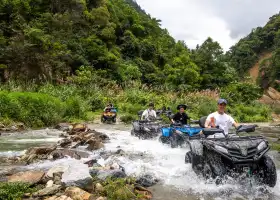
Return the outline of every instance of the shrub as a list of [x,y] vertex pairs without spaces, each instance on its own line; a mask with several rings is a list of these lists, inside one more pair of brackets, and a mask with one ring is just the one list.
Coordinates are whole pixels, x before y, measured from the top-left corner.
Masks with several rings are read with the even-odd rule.
[[33,192],[34,192],[34,189],[31,189],[29,184],[19,182],[15,183],[10,183],[0,182],[0,200],[20,200],[24,193]]
[[76,96],[69,98],[66,102],[66,108],[65,117],[73,117],[83,119],[87,118],[86,117],[86,113],[89,109],[89,107],[87,103],[80,97]]
[[122,116],[121,115],[120,119],[122,122],[127,123],[127,124],[132,122],[132,121],[137,119],[138,118],[134,115],[128,114],[126,114]]

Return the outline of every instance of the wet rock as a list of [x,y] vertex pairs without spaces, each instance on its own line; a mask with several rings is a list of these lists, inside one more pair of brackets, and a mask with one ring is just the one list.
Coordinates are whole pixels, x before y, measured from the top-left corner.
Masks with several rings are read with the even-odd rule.
[[53,176],[53,180],[56,185],[61,185],[62,184],[62,180],[61,182],[63,172],[56,172],[58,173],[54,173]]
[[52,155],[53,156],[53,160],[59,159],[63,158],[68,157],[74,158],[79,160],[79,159],[83,158],[87,158],[89,155],[89,153],[81,151],[80,151],[73,149],[58,149],[54,151],[49,155]]
[[51,168],[51,170],[50,168],[46,174],[47,177],[52,178],[53,178],[55,173],[63,173],[69,168],[66,166],[55,166]]
[[55,126],[55,128],[62,131],[66,131],[69,130],[70,124],[68,123],[59,123],[59,124]]
[[82,198],[82,200],[88,200],[90,198],[91,194],[77,187],[68,187],[67,189],[66,187],[65,194],[66,195],[72,198],[73,199],[78,196]]
[[114,153],[120,155],[125,155],[125,153],[122,149],[119,149]]
[[63,183],[67,186],[75,186],[79,187],[83,189],[88,189],[88,188],[92,189],[92,177],[90,176],[88,166],[84,164],[78,162],[74,164],[76,165],[71,165],[62,175],[62,183]]
[[71,146],[68,148],[72,149],[76,148],[81,145],[82,145],[82,142],[80,141],[78,142],[72,142]]
[[20,172],[15,174],[8,177],[8,182],[23,182],[33,184],[39,183],[43,178],[45,173],[41,171],[27,171],[25,172]]
[[61,140],[58,142],[58,145],[64,148],[71,145],[72,141],[70,139],[66,138]]
[[86,132],[88,130],[88,126],[85,124],[73,124],[71,129],[71,127],[69,127],[70,131],[69,134],[76,134],[78,132]]
[[151,175],[147,174],[145,175],[140,177],[136,180],[136,184],[137,183],[142,186],[145,187],[150,187],[158,183],[158,179],[155,178]]
[[141,186],[137,185],[136,185],[134,189],[134,192],[139,195],[141,195],[143,199],[152,199],[153,196],[151,191]]
[[83,163],[88,165],[88,167],[91,167],[98,162],[97,161],[96,159],[92,159]]
[[99,140],[96,140],[92,139],[87,142],[88,144],[87,150],[92,151],[97,150],[103,148],[104,148],[104,144]]
[[53,180],[49,180],[46,184],[46,188],[52,187],[54,183],[54,181]]
[[60,133],[59,136],[61,138],[67,138],[69,136],[68,133]]
[[32,154],[39,155],[43,155],[48,154],[55,150],[58,147],[54,146],[52,147],[33,147],[28,149],[25,154],[28,155],[34,155]]
[[[98,179],[103,180],[107,180],[105,179],[109,177],[114,178],[125,178],[126,176],[125,172],[121,171],[123,170],[117,169],[115,170],[98,170],[95,176],[97,176]],[[90,171],[92,175],[93,173],[94,175],[94,171]]]
[[53,185],[52,187],[48,187],[38,191],[38,192],[33,193],[33,196],[38,197],[53,195],[59,192],[62,187],[59,185]]

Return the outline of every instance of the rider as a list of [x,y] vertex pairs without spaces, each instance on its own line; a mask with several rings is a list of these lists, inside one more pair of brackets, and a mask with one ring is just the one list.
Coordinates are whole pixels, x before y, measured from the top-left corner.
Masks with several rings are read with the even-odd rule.
[[113,107],[113,104],[112,103],[108,103],[104,110],[104,112],[110,112]]
[[156,113],[154,109],[154,105],[155,104],[151,103],[149,104],[149,108],[147,109],[142,113],[141,120],[145,120],[143,119],[147,120],[156,119],[157,115],[156,117]]
[[173,116],[171,120],[173,122],[171,123],[179,122],[184,125],[187,124],[187,120],[190,119],[188,115],[185,112],[185,111],[187,107],[186,105],[179,105],[177,106],[177,110],[179,110],[179,112],[178,112]]
[[229,129],[232,125],[236,128],[238,127],[238,123],[229,115],[225,113],[226,108],[227,104],[227,100],[223,99],[219,99],[218,102],[218,109],[216,112],[212,113],[209,115],[208,116],[205,123],[205,128],[213,128],[217,127],[220,129],[224,130],[224,134],[228,134]]

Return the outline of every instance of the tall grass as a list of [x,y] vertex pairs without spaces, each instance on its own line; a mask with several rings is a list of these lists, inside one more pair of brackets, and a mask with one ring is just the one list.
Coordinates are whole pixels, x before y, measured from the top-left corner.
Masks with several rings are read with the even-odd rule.
[[[164,106],[169,107],[175,112],[177,104],[186,104],[190,107],[187,111],[191,118],[196,119],[215,111],[217,107],[216,102],[219,97],[219,91],[214,91],[206,90],[198,92],[173,92],[158,88],[152,88],[135,83],[123,89],[118,86],[111,83],[100,86],[96,83],[55,85],[49,83],[38,85],[32,82],[26,83],[15,82],[11,82],[0,86],[0,112],[2,119],[10,119],[16,121],[24,122],[28,126],[34,127],[49,126],[57,123],[61,121],[73,121],[73,119],[87,119],[87,112],[100,112],[108,102],[112,102],[118,109],[123,121],[130,121],[137,118],[137,111],[141,110],[146,108],[149,102],[154,102],[157,110]],[[254,102],[251,104],[231,104],[228,110],[231,115],[240,122],[253,122],[266,121],[270,120],[271,111],[266,105]]]

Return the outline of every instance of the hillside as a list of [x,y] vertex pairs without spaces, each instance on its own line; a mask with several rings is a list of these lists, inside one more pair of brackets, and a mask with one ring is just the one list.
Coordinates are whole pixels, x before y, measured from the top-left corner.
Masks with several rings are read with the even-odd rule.
[[240,76],[243,77],[249,74],[257,81],[259,85],[266,89],[270,87],[274,87],[280,89],[279,85],[280,73],[280,33],[280,15],[278,14],[271,17],[268,22],[264,27],[258,27],[252,30],[252,31],[249,35],[242,39],[235,45],[231,48],[229,52],[227,53],[230,65],[234,67]]
[[132,79],[148,85],[163,87],[173,90],[184,89],[188,90],[203,89],[212,89],[226,85],[234,79],[235,71],[231,68],[227,70],[223,57],[223,51],[218,43],[209,38],[194,51],[190,51],[185,43],[181,41],[176,42],[169,34],[167,30],[160,28],[160,21],[147,14],[132,0],[66,0],[62,1],[44,0],[8,0],[0,4],[0,77],[3,82],[14,79],[42,82],[55,80],[61,82],[76,74],[78,69],[89,70],[98,77],[102,77],[103,81],[113,81],[125,87]]

